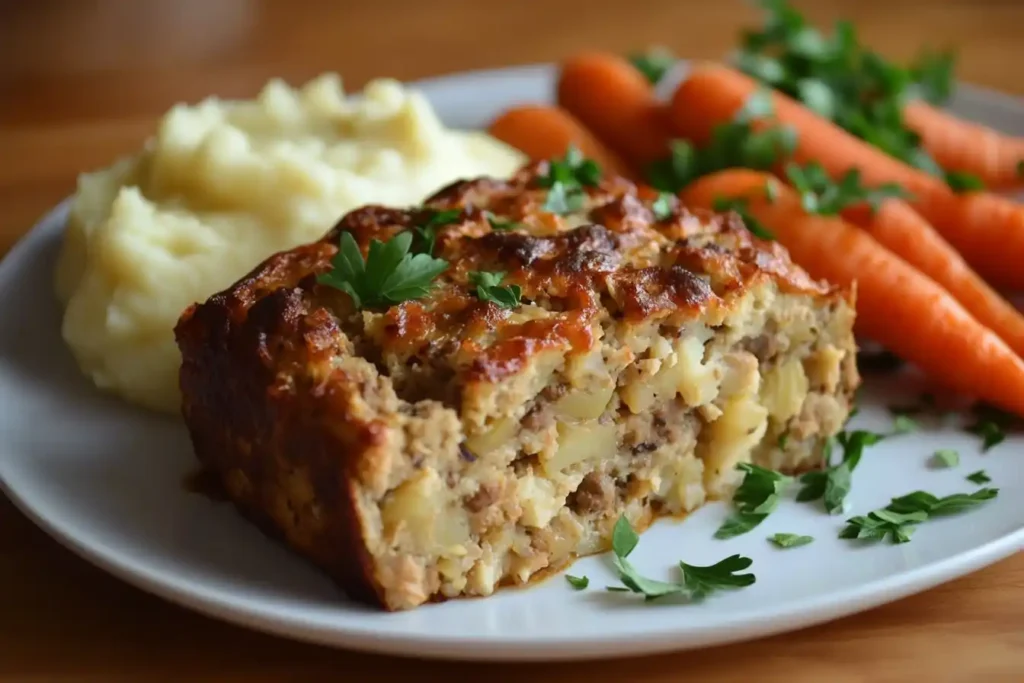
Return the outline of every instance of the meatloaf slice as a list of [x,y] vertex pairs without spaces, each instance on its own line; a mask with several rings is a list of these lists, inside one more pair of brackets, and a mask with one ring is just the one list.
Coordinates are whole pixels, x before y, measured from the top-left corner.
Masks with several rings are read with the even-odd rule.
[[[395,611],[457,596],[483,595],[607,548],[613,523],[623,513],[640,529],[658,515],[685,513],[712,497],[728,497],[742,461],[795,472],[821,466],[824,441],[843,426],[857,383],[851,294],[808,278],[779,245],[752,237],[735,215],[697,214],[671,206],[622,179],[605,178],[564,203],[550,197],[550,165],[537,162],[507,181],[486,178],[455,183],[411,211],[369,206],[346,215],[321,241],[270,257],[234,286],[185,311],[175,331],[182,355],[183,413],[199,460],[222,479],[228,495],[245,515],[325,570],[351,596]],[[349,232],[366,256],[371,238],[384,241],[441,215],[451,220],[437,229],[433,253],[450,264],[426,296],[387,307],[358,309],[350,295],[317,280],[331,268],[341,234]],[[469,277],[473,271],[498,271],[521,288],[521,302],[508,309],[479,296]]]

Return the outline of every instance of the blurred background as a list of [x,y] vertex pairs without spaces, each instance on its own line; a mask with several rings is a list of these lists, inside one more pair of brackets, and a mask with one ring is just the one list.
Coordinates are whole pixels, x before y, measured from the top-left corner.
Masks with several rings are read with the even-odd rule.
[[[685,57],[719,58],[735,44],[738,29],[756,18],[752,3],[742,0],[631,0],[627,2],[584,0],[520,0],[509,2],[465,0],[0,0],[0,157],[17,162],[0,165],[0,204],[3,208],[0,254],[51,205],[71,191],[77,172],[107,164],[113,157],[132,150],[148,135],[156,118],[176,101],[195,101],[209,94],[250,97],[272,75],[297,83],[326,70],[340,71],[349,89],[356,89],[373,76],[390,76],[405,80],[451,71],[555,60],[582,46],[627,51],[652,44],[666,44]],[[853,19],[867,42],[890,57],[909,58],[926,45],[959,47],[959,75],[966,80],[1024,94],[1023,2],[1019,0],[796,0],[795,4],[817,22],[830,23],[839,18]]]

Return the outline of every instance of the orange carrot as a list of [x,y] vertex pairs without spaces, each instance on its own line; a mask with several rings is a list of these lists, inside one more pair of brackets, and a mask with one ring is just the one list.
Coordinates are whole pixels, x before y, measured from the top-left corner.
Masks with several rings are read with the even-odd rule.
[[959,253],[918,213],[906,201],[890,199],[883,203],[879,211],[873,214],[867,204],[856,205],[843,211],[843,218],[867,231],[883,246],[934,280],[951,294],[974,318],[997,334],[1020,356],[1024,359],[1024,316],[974,272]]
[[[1024,207],[1007,198],[984,192],[957,195],[942,180],[905,164],[820,117],[785,95],[775,92],[773,96],[776,117],[780,123],[793,126],[799,133],[795,158],[802,162],[817,160],[833,178],[838,179],[850,168],[860,169],[865,186],[898,183],[913,195],[912,204],[964,257],[990,284],[1024,290]],[[672,122],[677,133],[700,143],[707,141],[715,125],[731,118],[758,86],[756,82],[740,72],[721,65],[697,65],[677,90],[670,105]]]
[[657,99],[652,84],[626,58],[610,53],[584,52],[575,55],[562,64],[557,87],[557,100],[559,105],[574,115],[610,147],[639,170],[667,155],[670,131],[667,107]]
[[[746,198],[749,214],[770,230],[798,264],[815,277],[850,287],[856,283],[858,329],[956,391],[980,398],[1019,415],[1024,415],[1024,363],[997,335],[977,321],[940,285],[879,244],[871,235],[839,218],[804,213],[797,193],[770,174],[744,169],[732,169],[705,176],[684,189],[680,195],[684,204],[705,209],[713,208],[716,197]],[[775,183],[776,192],[770,200],[765,189],[767,183]]]
[[1024,163],[1024,137],[1011,136],[985,126],[963,120],[950,113],[918,101],[909,103],[904,110],[905,123],[921,136],[924,147],[944,169],[968,172],[977,176],[988,186],[998,189],[1006,189],[1024,185],[1024,177],[1018,164]]
[[488,130],[490,135],[518,149],[535,161],[563,156],[570,145],[575,145],[584,156],[597,162],[605,173],[633,177],[627,164],[616,154],[610,150],[577,120],[566,112],[556,107],[540,105],[523,105],[508,110],[492,122]]

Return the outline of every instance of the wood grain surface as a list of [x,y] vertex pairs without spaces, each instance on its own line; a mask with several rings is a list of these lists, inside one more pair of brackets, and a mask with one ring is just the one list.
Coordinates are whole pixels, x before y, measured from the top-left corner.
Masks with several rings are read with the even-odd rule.
[[[594,46],[623,51],[647,44],[667,44],[686,57],[720,57],[733,45],[738,27],[754,15],[741,0],[575,1],[402,0],[277,2],[250,0],[65,0],[0,0],[0,255],[50,207],[73,190],[76,175],[133,150],[151,133],[155,119],[176,101],[194,101],[206,95],[251,96],[269,76],[300,81],[327,70],[340,70],[351,90],[380,75],[409,79],[459,70],[554,60],[577,48]],[[730,647],[646,658],[584,664],[492,665],[413,661],[330,650],[268,637],[197,616],[122,584],[63,550],[0,498],[0,681],[278,681],[407,679],[421,681],[481,680],[505,681],[807,681],[840,683],[858,681],[1024,681],[1024,554],[910,599],[813,629]],[[959,74],[966,80],[1024,95],[1024,2],[1012,0],[823,0],[796,3],[817,21],[855,20],[866,40],[888,56],[908,58],[925,45],[956,45],[961,55]]]

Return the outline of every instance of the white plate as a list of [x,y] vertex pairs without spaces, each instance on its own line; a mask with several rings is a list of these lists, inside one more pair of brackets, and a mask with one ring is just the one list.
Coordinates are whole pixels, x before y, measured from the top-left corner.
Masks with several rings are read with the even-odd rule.
[[[145,413],[97,392],[81,377],[59,336],[59,309],[51,294],[51,272],[67,208],[56,209],[0,264],[0,435],[0,478],[11,499],[40,526],[77,553],[134,585],[212,616],[273,633],[331,645],[403,654],[464,659],[557,659],[602,657],[683,649],[750,638],[818,623],[890,601],[969,572],[1018,551],[1024,543],[1024,479],[1023,436],[1014,437],[983,456],[975,438],[950,425],[892,439],[870,450],[855,476],[851,513],[862,513],[887,503],[890,497],[920,488],[942,494],[975,489],[963,475],[984,467],[1002,492],[998,499],[962,516],[923,525],[908,545],[860,547],[836,538],[843,518],[829,517],[816,506],[787,502],[754,532],[728,541],[715,541],[711,535],[728,511],[723,504],[708,505],[683,523],[660,522],[644,536],[632,558],[648,575],[666,577],[676,562],[711,563],[737,552],[753,558],[757,584],[742,591],[716,596],[699,605],[647,605],[630,595],[606,593],[603,586],[615,582],[604,556],[579,561],[571,572],[590,576],[592,590],[574,593],[560,576],[528,589],[504,591],[490,598],[427,606],[409,613],[385,614],[347,602],[327,579],[244,522],[231,508],[182,491],[182,479],[194,466],[186,430],[176,420]],[[450,125],[478,127],[511,103],[550,99],[551,70],[531,67],[459,75],[423,82],[422,87]],[[959,103],[978,118],[1008,128],[1024,125],[1021,102],[965,89]],[[901,395],[891,384],[873,381],[855,425],[882,430],[891,424],[884,405]],[[939,447],[959,448],[964,462],[953,470],[935,471],[925,466],[928,456]],[[765,541],[774,532],[808,533],[818,539],[809,546],[783,551]]]

